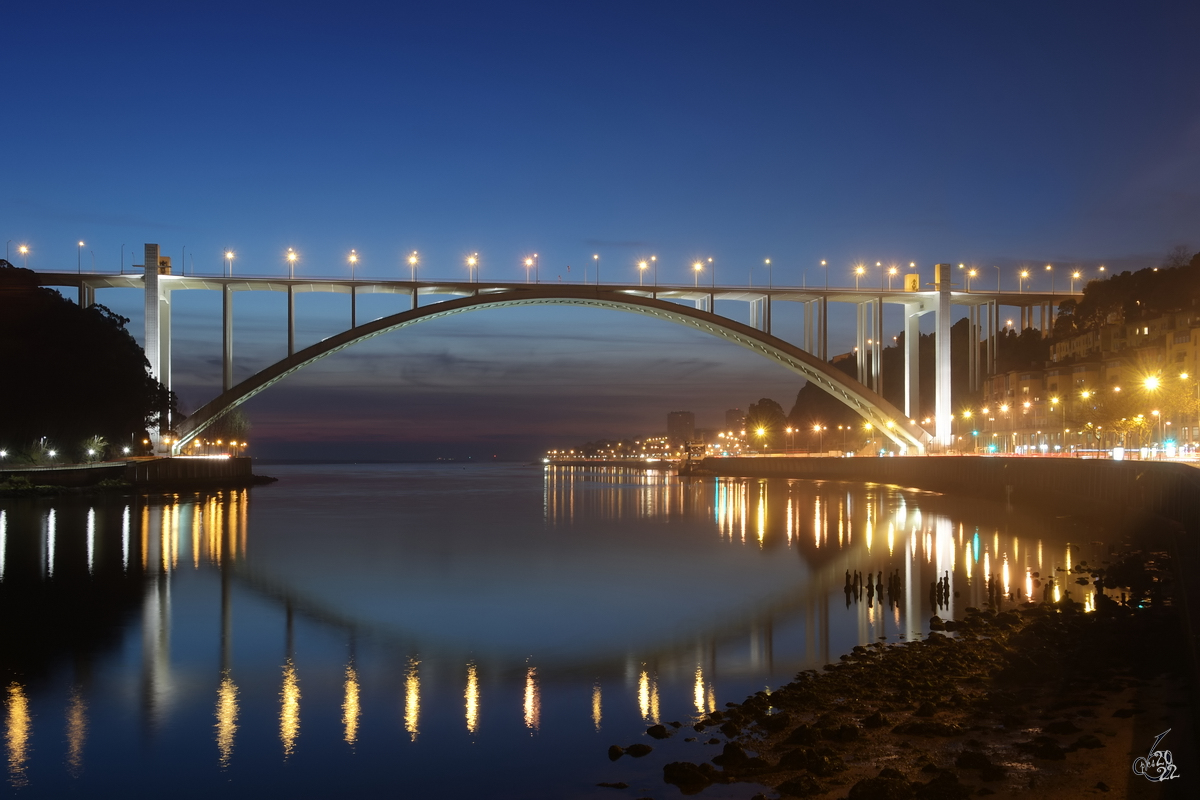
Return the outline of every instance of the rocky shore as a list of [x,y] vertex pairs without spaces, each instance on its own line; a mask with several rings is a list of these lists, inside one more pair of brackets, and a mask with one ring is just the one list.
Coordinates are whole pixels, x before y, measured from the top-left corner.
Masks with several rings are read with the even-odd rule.
[[[1061,600],[968,610],[960,620],[931,620],[929,637],[905,643],[857,646],[838,663],[798,674],[795,681],[770,693],[761,692],[689,723],[651,726],[646,738],[682,737],[691,743],[724,746],[716,757],[664,764],[663,779],[689,796],[715,784],[746,783],[746,798],[962,798],[987,795],[1033,797],[1130,797],[1193,796],[1200,769],[1194,742],[1194,674],[1181,638],[1180,613],[1173,601],[1173,568],[1165,551],[1133,548],[1108,565],[1075,568],[1074,583],[1110,587],[1108,595],[1098,591],[1096,609],[1086,609],[1066,592]],[[644,756],[652,745],[638,742],[639,751],[613,746],[608,757]],[[1135,760],[1160,753],[1135,774]]]

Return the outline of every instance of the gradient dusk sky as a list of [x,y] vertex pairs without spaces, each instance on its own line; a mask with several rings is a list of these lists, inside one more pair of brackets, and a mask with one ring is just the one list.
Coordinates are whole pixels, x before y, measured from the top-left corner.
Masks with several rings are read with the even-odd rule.
[[[7,3],[0,12],[6,118],[0,133],[0,231],[17,266],[16,246],[28,243],[30,268],[115,271],[136,262],[146,241],[200,273],[219,273],[228,247],[238,274],[286,274],[285,250],[300,252],[299,274],[348,276],[347,253],[357,249],[361,276],[405,277],[407,253],[419,250],[424,279],[466,278],[465,255],[479,252],[483,279],[524,279],[523,257],[539,252],[541,279],[578,281],[599,253],[603,280],[636,282],[636,260],[656,254],[660,281],[691,282],[688,263],[713,257],[719,284],[767,283],[766,258],[776,285],[823,281],[822,258],[832,285],[852,285],[854,263],[917,263],[927,277],[935,261],[972,262],[1013,290],[1022,264],[1117,270],[1156,266],[1175,245],[1200,246],[1200,65],[1195,55],[1200,3],[1165,3],[406,2],[62,3]],[[620,313],[547,308],[480,312],[428,323],[349,349],[291,377],[247,403],[257,456],[338,458],[521,457],[592,438],[661,434],[668,410],[691,409],[702,427],[720,426],[724,410],[771,396],[788,409],[802,382],[778,366],[709,337]],[[176,296],[174,387],[192,410],[220,389],[220,297],[209,291]],[[285,355],[284,297],[240,294],[236,304],[237,380]],[[306,295],[298,303],[301,347],[348,325],[347,297]],[[113,289],[97,296],[142,332],[140,294]],[[852,347],[852,309],[835,312],[830,353]],[[402,311],[405,299],[377,295],[360,301],[360,318]],[[800,316],[777,310],[774,332],[797,342]],[[717,309],[746,322],[745,306]],[[1039,269],[1033,287],[1051,288]]]

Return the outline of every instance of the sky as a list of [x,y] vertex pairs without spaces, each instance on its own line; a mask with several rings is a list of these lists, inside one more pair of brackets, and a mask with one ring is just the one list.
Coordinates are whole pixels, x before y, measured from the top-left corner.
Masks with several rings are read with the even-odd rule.
[[[419,252],[421,279],[466,278],[465,256],[479,252],[481,279],[523,280],[523,258],[537,251],[541,279],[578,281],[599,254],[602,279],[636,282],[636,261],[656,254],[660,282],[690,282],[689,264],[712,257],[718,284],[822,282],[852,286],[855,265],[969,263],[1015,290],[1021,266],[1122,270],[1155,266],[1177,245],[1200,248],[1200,69],[1193,50],[1200,9],[1195,3],[796,3],[792,2],[62,3],[51,1],[3,6],[5,123],[0,128],[0,233],[15,264],[18,244],[28,244],[30,268],[113,271],[139,262],[143,242],[154,242],[191,272],[219,273],[230,248],[237,274],[285,275],[287,248],[299,252],[298,275],[348,276],[351,248],[363,277],[406,277],[408,253]],[[524,458],[591,439],[661,434],[668,410],[693,410],[701,427],[721,427],[725,411],[771,396],[789,409],[802,381],[775,364],[704,335],[614,311],[544,308],[484,311],[431,322],[351,348],[291,376],[246,404],[256,455],[281,458]],[[193,410],[220,390],[219,295],[192,291],[174,300],[174,389]],[[286,354],[283,297],[241,294],[234,306],[238,381]],[[313,295],[298,302],[301,347],[348,326],[348,298]],[[98,294],[141,336],[141,299],[132,289]],[[853,347],[853,311],[832,311],[831,354]],[[402,297],[360,300],[360,319],[403,311]],[[800,314],[776,309],[774,332],[798,342]],[[748,309],[733,304],[717,311],[747,322]],[[1032,288],[1049,290],[1048,273],[1035,269]],[[889,311],[886,328],[900,332],[899,312]]]

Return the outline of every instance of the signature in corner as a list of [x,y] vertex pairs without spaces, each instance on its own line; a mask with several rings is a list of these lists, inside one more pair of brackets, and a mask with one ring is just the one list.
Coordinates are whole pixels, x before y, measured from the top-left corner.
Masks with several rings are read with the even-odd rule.
[[1179,777],[1176,767],[1173,762],[1173,757],[1170,750],[1157,750],[1158,746],[1163,739],[1172,730],[1169,729],[1158,735],[1150,749],[1149,754],[1145,757],[1139,757],[1134,760],[1132,767],[1134,774],[1145,777],[1149,782],[1161,782]]

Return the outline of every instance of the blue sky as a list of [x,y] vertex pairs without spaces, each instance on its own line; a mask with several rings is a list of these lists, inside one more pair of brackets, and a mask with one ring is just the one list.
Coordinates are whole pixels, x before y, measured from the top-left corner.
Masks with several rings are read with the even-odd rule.
[[[301,274],[346,274],[348,250],[357,249],[363,276],[404,276],[404,256],[417,249],[425,278],[465,277],[464,256],[479,251],[483,277],[520,279],[524,255],[539,252],[542,277],[572,279],[595,252],[606,280],[636,280],[635,261],[656,253],[660,280],[689,280],[687,264],[712,256],[720,283],[766,282],[765,257],[778,284],[821,280],[819,260],[828,260],[831,283],[849,284],[854,263],[963,262],[999,267],[1007,289],[1022,264],[1121,269],[1151,266],[1177,244],[1200,245],[1200,78],[1193,41],[1200,14],[1194,4],[1040,3],[204,3],[178,9],[165,4],[48,2],[4,7],[6,118],[0,133],[0,235],[31,247],[30,267],[72,269],[81,239],[83,269],[114,270],[147,240],[201,272],[219,272],[224,248],[236,250],[235,271],[281,275],[287,247],[301,253]],[[618,314],[547,310],[478,313],[398,334],[333,357],[273,388],[249,405],[261,454],[327,451],[523,455],[590,437],[658,433],[669,409],[692,408],[702,425],[718,425],[723,409],[770,396],[789,407],[800,381],[738,349]],[[193,408],[215,392],[219,339],[215,296],[188,298],[176,315],[176,389]],[[238,373],[242,378],[283,353],[282,301],[240,296],[237,305]],[[334,332],[348,317],[345,297],[302,303],[303,344]],[[139,300],[133,293],[109,292],[100,298],[140,325]],[[849,312],[835,325],[834,351],[850,347]],[[372,316],[396,310],[374,297]]]

